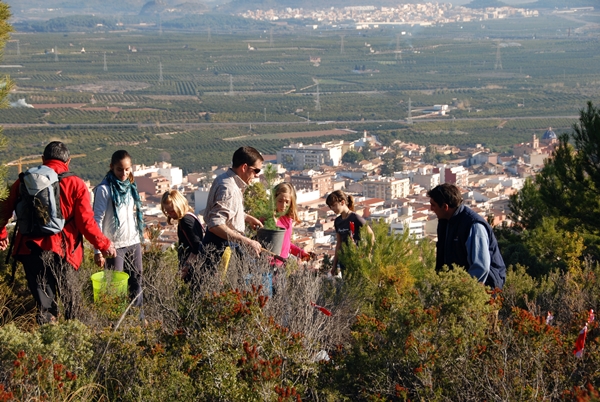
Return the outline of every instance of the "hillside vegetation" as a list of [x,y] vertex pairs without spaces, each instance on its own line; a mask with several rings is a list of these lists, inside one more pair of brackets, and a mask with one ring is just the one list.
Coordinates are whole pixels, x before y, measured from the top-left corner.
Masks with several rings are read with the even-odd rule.
[[[359,401],[382,400],[479,401],[485,399],[515,400],[588,398],[597,395],[600,379],[595,368],[600,363],[596,321],[590,324],[583,358],[573,357],[574,340],[588,318],[588,309],[598,307],[600,267],[579,256],[567,270],[554,270],[546,275],[531,278],[520,265],[511,267],[503,293],[490,294],[461,268],[434,272],[433,247],[427,241],[418,244],[405,237],[389,236],[387,226],[375,225],[376,241],[373,251],[367,244],[344,251],[343,262],[347,268],[343,281],[334,281],[302,267],[288,267],[277,275],[273,294],[262,278],[270,270],[267,259],[233,259],[226,273],[208,274],[197,268],[201,286],[194,291],[178,279],[174,253],[145,251],[145,325],[138,317],[140,310],[131,309],[119,317],[125,306],[119,299],[102,299],[101,304],[93,304],[89,276],[93,272],[91,254],[82,268],[69,279],[85,297],[76,319],[36,328],[32,323],[31,303],[22,273],[13,287],[6,285],[8,267],[3,268],[0,289],[4,317],[0,332],[0,394],[6,401],[40,398],[51,400],[120,400],[124,401],[207,400],[250,401],[312,400]],[[330,317],[311,306],[311,301],[331,311]],[[550,310],[554,320],[545,321]]]

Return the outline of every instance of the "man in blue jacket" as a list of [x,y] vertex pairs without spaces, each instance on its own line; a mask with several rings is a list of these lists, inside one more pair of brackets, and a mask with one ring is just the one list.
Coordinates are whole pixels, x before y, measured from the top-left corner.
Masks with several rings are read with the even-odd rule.
[[506,278],[506,268],[500,252],[496,238],[490,225],[479,215],[464,205],[460,191],[455,185],[446,183],[437,186],[426,193],[430,199],[431,209],[439,219],[437,230],[438,237],[436,257],[436,270],[440,270],[445,265],[452,267],[452,263],[464,267],[470,275],[476,278],[480,282],[492,288],[502,289]]

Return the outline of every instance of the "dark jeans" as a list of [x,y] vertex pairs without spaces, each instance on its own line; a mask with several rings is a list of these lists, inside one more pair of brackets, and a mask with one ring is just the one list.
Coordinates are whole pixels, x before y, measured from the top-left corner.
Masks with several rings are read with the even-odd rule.
[[219,237],[210,231],[208,229],[202,241],[202,248],[205,249],[209,248],[211,252],[213,251],[220,256],[225,248],[230,245],[228,240]]
[[143,302],[142,275],[143,277],[142,254],[141,246],[139,243],[130,246],[117,249],[117,254],[116,258],[106,258],[106,269],[109,269],[122,272],[126,272],[129,276],[128,284],[130,300],[132,300],[139,295],[133,305],[137,307],[142,306]]
[[81,291],[73,288],[73,281],[77,271],[59,255],[50,251],[44,251],[36,247],[30,255],[19,255],[15,258],[21,262],[24,268],[29,288],[38,308],[38,313],[36,319],[39,324],[49,323],[59,315],[57,300],[58,295],[64,307],[64,315],[67,320],[75,318],[76,310],[81,304]]

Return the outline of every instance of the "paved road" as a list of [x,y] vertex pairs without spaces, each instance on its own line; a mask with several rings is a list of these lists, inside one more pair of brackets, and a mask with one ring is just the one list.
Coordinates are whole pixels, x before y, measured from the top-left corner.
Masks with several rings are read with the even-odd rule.
[[[42,128],[46,127],[59,128],[92,128],[115,127],[171,127],[194,128],[217,126],[276,126],[318,124],[325,124],[326,122],[313,121],[287,122],[266,122],[229,122],[177,123],[106,123],[84,124],[46,124],[34,123],[12,124],[0,124],[3,128]],[[421,122],[455,121],[475,121],[506,120],[520,120],[543,119],[553,118],[560,119],[579,119],[579,115],[551,116],[529,116],[507,117],[490,117],[458,118],[454,119],[449,117],[433,118],[425,119],[413,118],[413,124],[417,124]],[[378,120],[350,121],[327,121],[327,124],[335,125],[348,124],[362,124],[385,123],[395,122],[396,123],[406,123],[406,120]]]

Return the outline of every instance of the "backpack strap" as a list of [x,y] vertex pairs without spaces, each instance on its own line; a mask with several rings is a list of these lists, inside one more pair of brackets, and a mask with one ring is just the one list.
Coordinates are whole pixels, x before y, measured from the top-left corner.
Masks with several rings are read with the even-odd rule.
[[[8,265],[10,260],[12,256],[12,252],[15,246],[15,242],[18,229],[18,225],[15,220],[15,226],[11,238],[9,248],[7,252],[5,260],[5,264]],[[9,282],[10,285],[13,285],[15,280],[17,265],[17,260],[13,256],[11,264],[11,274]],[[23,183],[24,172],[20,172],[18,176],[20,181],[19,190],[19,194],[16,201],[15,205],[22,199],[20,191]]]
[[[5,263],[7,266],[8,264],[10,259],[12,255],[12,251],[14,247],[14,243],[16,238],[16,235],[18,228],[16,224],[15,225],[12,236],[11,237],[9,249],[6,256]],[[11,265],[11,276],[9,281],[9,285],[13,285],[14,284],[17,266],[17,262],[16,258],[13,257]]]
[[65,172],[58,174],[58,178],[59,182],[62,178],[73,176],[77,176],[76,175],[74,172],[70,171],[65,171]]
[[[60,182],[63,178],[68,177],[75,176],[77,175],[73,172],[69,171],[66,171],[58,175],[58,181]],[[72,217],[67,220],[65,220],[65,225],[73,219],[73,217]],[[73,215],[74,217],[74,214]]]

